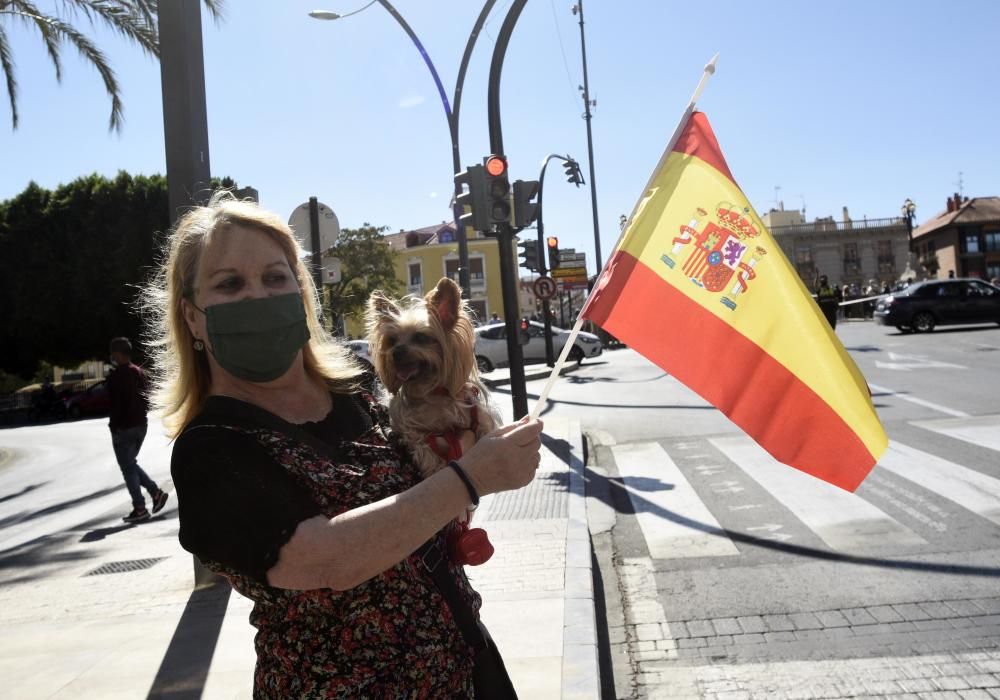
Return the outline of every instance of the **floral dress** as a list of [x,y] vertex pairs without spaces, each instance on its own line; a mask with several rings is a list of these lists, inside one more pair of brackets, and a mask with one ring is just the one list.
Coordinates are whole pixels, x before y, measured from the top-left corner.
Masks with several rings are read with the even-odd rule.
[[[327,518],[404,491],[420,481],[416,467],[392,441],[384,409],[367,390],[353,395],[335,395],[331,415],[316,424],[292,425],[255,406],[228,397],[210,396],[202,413],[185,429],[174,446],[171,469],[179,503],[180,543],[210,569],[226,577],[237,591],[255,602],[249,621],[257,628],[254,698],[473,698],[473,649],[468,645],[420,557],[416,553],[371,579],[347,591],[279,589],[267,584],[266,572],[277,562],[279,550],[291,537],[299,523],[319,514]],[[481,602],[460,566],[445,562],[462,597],[477,618]],[[436,535],[441,548],[447,532]]]

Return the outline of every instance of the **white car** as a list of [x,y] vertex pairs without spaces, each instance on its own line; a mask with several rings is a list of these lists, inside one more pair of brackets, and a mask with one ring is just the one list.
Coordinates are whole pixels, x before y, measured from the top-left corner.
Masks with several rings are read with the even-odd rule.
[[[476,338],[475,351],[480,372],[490,372],[496,367],[509,365],[507,349],[506,327],[502,322],[479,326],[475,331]],[[521,345],[525,363],[545,362],[545,348],[544,323],[530,321],[528,332],[528,342]],[[603,350],[600,340],[596,335],[580,331],[567,358],[576,362],[601,355]],[[553,351],[556,360],[570,335],[570,331],[552,326]]]

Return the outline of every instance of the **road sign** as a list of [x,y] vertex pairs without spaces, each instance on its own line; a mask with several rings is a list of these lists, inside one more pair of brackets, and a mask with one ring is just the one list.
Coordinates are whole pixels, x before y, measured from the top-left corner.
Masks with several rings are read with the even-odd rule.
[[545,276],[541,276],[533,282],[533,290],[537,298],[544,300],[552,299],[556,292],[556,283],[551,277]]
[[[320,251],[326,251],[336,243],[339,237],[340,229],[339,221],[332,209],[323,203],[318,203],[319,219]],[[307,202],[296,207],[289,218],[288,223],[304,251],[313,252],[312,248],[309,213],[309,203]]]
[[587,275],[585,267],[561,267],[551,271],[553,277],[561,279],[563,278],[576,277],[581,277],[586,278]]
[[324,284],[335,284],[340,282],[342,277],[341,268],[341,262],[339,258],[328,256],[322,257],[322,280]]

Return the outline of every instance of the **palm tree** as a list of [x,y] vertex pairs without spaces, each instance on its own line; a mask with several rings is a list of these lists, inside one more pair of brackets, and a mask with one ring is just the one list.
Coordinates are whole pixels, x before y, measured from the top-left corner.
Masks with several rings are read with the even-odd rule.
[[[123,123],[123,107],[119,87],[114,73],[104,55],[92,41],[71,24],[79,18],[85,19],[92,25],[99,24],[108,27],[136,44],[148,55],[159,58],[159,42],[157,20],[158,0],[56,0],[54,10],[43,11],[31,0],[0,0],[0,63],[6,83],[12,116],[12,127],[16,130],[19,120],[17,107],[18,85],[15,74],[15,65],[7,32],[7,27],[20,25],[38,31],[54,66],[57,80],[62,78],[61,50],[66,42],[75,47],[86,62],[90,63],[99,73],[112,103],[108,130],[120,131]],[[221,18],[223,0],[202,0],[216,21]]]

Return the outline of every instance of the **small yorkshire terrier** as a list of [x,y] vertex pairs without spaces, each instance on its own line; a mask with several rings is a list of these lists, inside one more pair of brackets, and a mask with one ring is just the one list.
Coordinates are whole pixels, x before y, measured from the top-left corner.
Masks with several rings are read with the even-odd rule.
[[500,417],[479,377],[474,351],[475,334],[467,306],[463,303],[459,286],[449,278],[443,278],[423,300],[411,296],[396,303],[379,291],[374,292],[369,301],[366,320],[370,352],[376,372],[390,394],[389,413],[392,427],[411,451],[424,479],[461,456],[461,440],[465,431],[472,431],[476,441],[500,425]]

